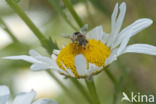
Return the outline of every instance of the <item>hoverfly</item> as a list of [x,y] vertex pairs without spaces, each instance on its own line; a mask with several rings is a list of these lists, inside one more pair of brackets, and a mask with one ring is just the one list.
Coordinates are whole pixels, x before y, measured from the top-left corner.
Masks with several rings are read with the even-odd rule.
[[80,47],[81,46],[85,48],[88,42],[88,40],[86,38],[86,33],[88,29],[88,25],[87,24],[83,26],[80,30],[80,32],[76,32],[71,35],[73,36],[63,36],[66,38],[71,39],[73,43],[77,43]]

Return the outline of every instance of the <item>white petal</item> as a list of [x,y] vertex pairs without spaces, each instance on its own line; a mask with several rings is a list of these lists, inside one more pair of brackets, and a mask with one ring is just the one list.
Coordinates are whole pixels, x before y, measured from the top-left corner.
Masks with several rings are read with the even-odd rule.
[[51,66],[50,70],[51,69],[54,71],[58,70],[57,71],[65,72],[65,71],[59,68],[56,62],[54,62]]
[[109,65],[110,64],[114,61],[117,60],[118,54],[117,56],[118,49],[114,49],[113,51],[112,49],[111,55],[107,58],[105,62],[105,66]]
[[113,30],[115,25],[118,12],[118,4],[117,2],[113,11],[111,19],[112,24],[112,28]]
[[109,37],[109,34],[107,34],[103,32],[103,36],[101,40],[105,45]]
[[41,56],[38,52],[34,50],[30,50],[29,53],[30,55],[36,57],[37,56]]
[[31,56],[23,55],[19,55],[21,56],[9,56],[1,58],[4,59],[17,60],[23,60],[31,63],[35,63],[40,62]]
[[58,69],[60,69],[56,63],[55,61],[52,61],[48,63],[41,60],[40,61],[42,62],[38,63],[34,63],[31,67],[31,70],[36,71],[44,70],[48,69],[52,69],[54,71],[61,71]]
[[0,85],[0,104],[7,104],[8,101],[10,96],[10,92],[7,86],[2,85],[1,87]]
[[[117,60],[117,57],[121,55],[126,47],[128,43],[130,38],[128,37],[124,39],[121,44],[119,48],[112,49],[112,53],[111,54],[106,60],[105,65],[108,65],[112,63],[113,61]],[[129,34],[131,34],[131,30],[129,30],[128,32],[127,30],[127,35],[130,36]]]
[[102,69],[103,66],[99,67],[94,64],[89,63],[89,68],[88,75],[90,75],[97,71],[100,71],[98,70]]
[[139,53],[152,55],[156,55],[156,47],[151,45],[145,44],[132,44],[134,45],[129,45],[125,50],[123,53]]
[[75,56],[75,64],[78,75],[86,75],[87,73],[87,63],[85,58],[82,54],[78,54],[80,55]]
[[67,73],[71,76],[74,77],[75,77],[75,76],[71,69],[68,69],[66,68]]
[[33,99],[34,99],[34,98],[36,94],[34,91],[32,91],[28,93],[22,93],[18,94],[13,102],[13,104],[31,104]]
[[10,93],[9,88],[7,86],[3,85],[1,85],[0,88],[0,96],[9,95]]
[[58,57],[54,54],[52,54],[51,57],[54,62],[51,69],[56,70],[57,70],[62,73],[66,74],[66,72],[58,67],[57,62],[56,64],[57,58]]
[[44,56],[38,56],[34,58],[36,58],[36,59],[42,62],[47,64],[48,66],[48,64],[51,65],[54,63],[54,59],[53,61],[51,58]]
[[[48,65],[49,68],[52,64],[53,66],[54,61],[57,61],[55,60],[54,60],[48,57],[44,56],[42,56],[37,52],[33,50],[31,50],[30,49],[29,54],[39,61],[41,61],[37,63],[41,63],[39,64],[44,63]],[[57,51],[59,50],[54,50]]]
[[121,2],[120,9],[120,13],[117,19],[116,24],[116,28],[115,26],[116,30],[115,28],[116,32],[114,33],[118,33],[120,30],[121,26],[122,26],[125,15],[126,11],[126,3],[124,1],[122,4]]
[[98,26],[96,27],[87,33],[86,36],[87,39],[92,39],[101,40],[103,36],[103,31],[102,26]]
[[127,37],[123,39],[119,48],[118,49],[117,56],[119,56],[123,51],[126,47],[130,39],[129,37],[132,31],[131,30],[130,28],[127,32]]
[[34,63],[31,67],[31,69],[36,71],[37,70],[41,70],[50,69],[48,68],[55,70],[55,71],[59,69],[58,65],[56,63],[56,59],[48,58],[50,57],[42,56],[41,55],[39,56],[34,57],[39,61],[38,63]]
[[[129,37],[130,38],[139,32],[146,28],[150,26],[153,22],[151,19],[144,18],[142,19],[136,20],[135,22],[128,26],[120,32],[119,36],[115,42],[113,44],[112,48],[114,48],[118,46],[124,38]],[[127,31],[129,31],[129,29],[133,29],[132,30],[131,34],[129,34],[130,36],[127,35]]]
[[[68,69],[64,64],[63,62],[62,64],[63,66],[67,72],[64,71],[63,73],[66,75],[68,75],[74,77],[74,75],[72,71],[70,70],[72,69]],[[63,70],[62,68],[61,70]]]
[[58,50],[54,49],[53,52],[53,54],[58,55],[60,52],[60,50]]
[[[107,46],[111,46],[112,44],[116,39],[118,35],[120,30],[123,23],[124,17],[125,17],[126,9],[126,4],[124,1],[120,6],[120,13],[113,27],[112,26],[112,31],[110,35],[110,37],[108,41]],[[113,19],[113,21],[114,21],[114,20]]]
[[56,61],[57,57],[54,53],[53,55],[52,53],[51,58]]
[[36,101],[32,104],[59,104],[57,102],[47,99],[41,99]]
[[36,64],[40,64],[43,65],[44,70],[45,69],[49,68],[54,70],[58,70],[59,68],[56,62],[56,59],[47,57],[45,56],[39,56],[35,58],[37,59],[41,62]]
[[45,63],[39,64],[41,63],[34,63],[36,64],[31,65],[30,69],[34,71],[37,71],[49,69],[52,67]]
[[51,69],[55,69],[56,68],[57,70],[58,67],[55,61],[57,60],[54,60],[48,57],[44,56],[38,56],[34,57],[37,58],[35,59],[39,61],[35,63],[31,66],[31,70],[36,71],[48,69],[50,68]]

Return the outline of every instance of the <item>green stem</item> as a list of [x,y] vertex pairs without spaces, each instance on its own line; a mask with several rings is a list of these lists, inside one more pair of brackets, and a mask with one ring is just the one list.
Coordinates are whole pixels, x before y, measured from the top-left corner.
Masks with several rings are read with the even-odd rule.
[[115,86],[117,82],[117,80],[116,79],[108,68],[107,66],[104,70],[107,75],[113,83]]
[[42,45],[46,48],[49,53],[51,53],[52,49],[51,51],[51,47],[49,47],[47,40],[44,36],[40,31],[29,18],[24,12],[16,3],[14,0],[6,0],[6,1],[13,10],[19,15],[28,26],[30,28],[40,41]]
[[75,98],[69,89],[67,89],[67,88],[54,74],[49,70],[45,71],[50,75],[48,76],[51,76],[61,87],[70,98],[72,101],[73,99],[73,102],[77,101],[76,96]]
[[81,29],[82,26],[84,26],[84,24],[74,9],[72,5],[69,1],[70,0],[63,0],[64,2],[64,3],[72,15],[74,19],[75,19]]
[[88,16],[93,26],[96,26],[93,15],[91,13],[89,7],[89,1],[87,0],[83,1],[85,2],[85,4]]
[[123,70],[123,72],[118,83],[116,84],[115,89],[113,100],[113,104],[116,104],[117,102],[118,96],[121,91],[122,87],[123,87],[123,83],[125,79],[129,72],[130,71],[126,68],[127,69]]
[[57,1],[58,0],[48,0],[56,9],[59,13],[60,12],[61,15],[68,24],[76,31],[78,31],[78,30],[71,22],[67,17],[65,13],[64,13],[62,9],[59,5]]
[[104,70],[107,75],[114,85],[115,90],[113,98],[113,104],[116,104],[117,98],[118,93],[119,93],[122,86],[121,83],[122,85],[123,81],[122,76],[119,82],[117,82],[116,78],[114,76],[111,72],[110,69],[109,70],[107,66]]
[[109,6],[107,5],[107,1],[103,0],[89,0],[93,5],[94,6],[101,11],[106,14],[107,17],[110,17],[107,19],[110,19],[111,12],[109,8],[108,10]]
[[87,85],[89,91],[92,98],[92,104],[100,104],[100,103],[96,90],[94,81],[91,77],[91,79],[86,79],[85,81]]
[[3,29],[7,32],[14,42],[19,42],[17,38],[15,36],[10,30],[3,20],[0,18],[0,24],[1,24]]
[[86,90],[78,80],[73,78],[70,78],[73,83],[74,83],[81,93],[86,99],[89,103],[90,104],[91,102],[90,96],[89,95],[87,91]]
[[[115,89],[113,100],[113,104],[116,104],[117,99],[118,95],[118,94],[121,90],[121,89],[123,86],[122,87],[124,79],[127,75],[129,70],[126,69],[128,68],[125,69],[123,73],[124,73],[120,78],[119,82],[117,82],[116,78],[114,76],[108,68],[107,66],[105,69],[104,69],[107,75],[114,85]],[[126,91],[128,94],[130,94],[129,91]],[[122,66],[122,68],[126,68],[124,67]],[[124,92],[125,92],[125,91],[124,91]]]

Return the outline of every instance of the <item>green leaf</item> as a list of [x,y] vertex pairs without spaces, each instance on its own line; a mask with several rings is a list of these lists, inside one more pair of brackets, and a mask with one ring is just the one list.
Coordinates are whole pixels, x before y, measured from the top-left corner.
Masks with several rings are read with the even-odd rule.
[[84,24],[80,17],[79,16],[74,9],[70,1],[68,0],[63,0],[64,3],[68,9],[75,20],[79,26],[81,28]]
[[64,13],[62,8],[61,7],[58,2],[58,0],[48,0],[55,8],[61,15],[68,24],[76,31],[78,30],[71,22],[67,17],[65,13]]
[[109,10],[107,5],[105,1],[104,3],[104,0],[90,0],[90,1],[94,7],[95,7],[99,10],[103,12],[108,16],[112,15],[111,14],[111,11]]

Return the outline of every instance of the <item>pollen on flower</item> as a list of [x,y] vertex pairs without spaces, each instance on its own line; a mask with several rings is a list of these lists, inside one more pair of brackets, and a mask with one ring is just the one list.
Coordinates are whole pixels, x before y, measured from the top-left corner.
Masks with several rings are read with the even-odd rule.
[[75,76],[76,77],[80,77],[77,72],[76,69],[74,62],[74,60],[75,56],[79,54],[83,54],[86,59],[87,63],[87,68],[89,68],[89,64],[88,63],[96,64],[94,65],[101,67],[99,66],[104,66],[106,58],[110,55],[111,51],[110,50],[105,44],[98,40],[90,39],[89,38],[88,43],[85,48],[81,46],[80,46],[76,43],[72,43],[68,44],[65,48],[64,47],[58,55],[57,58],[57,63],[60,68],[66,71],[66,68],[65,70],[64,66],[69,69],[71,69]]

